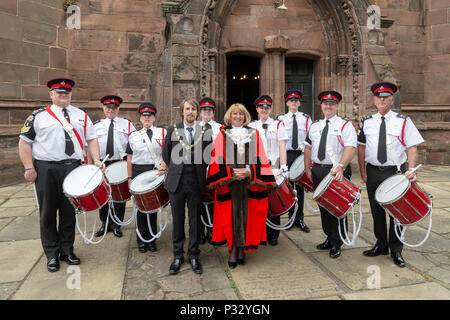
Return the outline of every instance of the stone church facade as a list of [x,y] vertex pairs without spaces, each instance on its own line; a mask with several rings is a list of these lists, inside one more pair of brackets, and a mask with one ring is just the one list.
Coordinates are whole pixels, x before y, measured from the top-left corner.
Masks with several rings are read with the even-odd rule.
[[[218,102],[217,119],[222,119],[227,107],[233,102],[243,102],[254,116],[252,102],[261,94],[270,94],[274,101],[274,116],[284,112],[283,94],[286,89],[297,88],[305,92],[302,108],[316,119],[322,117],[316,96],[320,91],[330,89],[340,91],[344,97],[338,114],[347,117],[357,123],[361,117],[374,112],[370,84],[382,80],[396,82],[401,87],[396,97],[395,110],[411,117],[427,141],[419,149],[421,163],[450,164],[450,1],[443,0],[284,0],[287,11],[279,8],[283,0],[1,0],[0,5],[0,147],[0,167],[4,184],[20,179],[23,169],[18,159],[17,144],[20,128],[28,115],[34,110],[50,103],[46,81],[61,76],[70,77],[76,81],[72,104],[86,110],[94,121],[102,116],[99,99],[106,94],[118,94],[125,100],[120,109],[123,116],[138,124],[137,106],[143,101],[152,101],[158,108],[157,123],[166,126],[179,120],[179,104],[184,98],[210,96]],[[73,3],[80,8],[81,29],[68,28],[66,8]]]

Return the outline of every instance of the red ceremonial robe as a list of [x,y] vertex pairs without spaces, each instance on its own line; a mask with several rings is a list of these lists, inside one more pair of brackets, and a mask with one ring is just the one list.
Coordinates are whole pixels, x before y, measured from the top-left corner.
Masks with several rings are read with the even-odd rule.
[[[265,223],[268,210],[268,190],[276,187],[275,179],[271,168],[265,153],[261,139],[257,130],[246,127],[251,134],[252,130],[257,131],[251,136],[252,141],[249,143],[256,143],[256,147],[247,149],[256,151],[253,158],[257,160],[249,164],[251,172],[248,194],[247,219],[245,243],[244,251],[257,251],[259,244],[266,244],[266,228]],[[211,162],[208,170],[207,185],[208,190],[215,189],[213,227],[212,241],[217,244],[228,242],[229,251],[231,251],[234,243],[232,210],[232,202],[230,184],[233,180],[233,171],[226,159],[226,136],[223,131],[228,128],[223,127],[214,141],[211,157]]]

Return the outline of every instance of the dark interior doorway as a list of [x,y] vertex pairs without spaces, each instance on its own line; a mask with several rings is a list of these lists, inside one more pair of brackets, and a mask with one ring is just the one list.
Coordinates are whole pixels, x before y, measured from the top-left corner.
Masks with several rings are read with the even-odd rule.
[[[300,58],[285,58],[285,82],[286,90],[293,89],[298,89],[302,91],[303,95],[301,102],[300,111],[305,113],[309,115],[314,119],[313,109],[314,103],[314,80],[313,76],[314,72],[314,64],[312,60]],[[288,112],[288,108],[286,106],[286,112]]]
[[229,55],[227,59],[227,109],[234,103],[242,103],[247,109],[252,116],[252,120],[256,120],[258,117],[255,107],[253,103],[259,95],[260,89],[260,58],[242,55]]

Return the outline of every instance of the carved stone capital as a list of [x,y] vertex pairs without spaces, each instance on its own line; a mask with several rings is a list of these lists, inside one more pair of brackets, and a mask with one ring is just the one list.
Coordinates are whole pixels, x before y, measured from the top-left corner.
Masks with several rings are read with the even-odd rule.
[[280,34],[276,35],[265,36],[264,40],[264,48],[266,52],[286,52],[289,48],[290,44],[290,40],[287,36]]

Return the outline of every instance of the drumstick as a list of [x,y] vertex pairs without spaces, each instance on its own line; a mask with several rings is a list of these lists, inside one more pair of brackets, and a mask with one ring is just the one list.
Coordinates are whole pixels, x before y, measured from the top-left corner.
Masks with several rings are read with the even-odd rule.
[[102,162],[101,161],[101,166],[96,170],[95,171],[89,179],[87,183],[84,186],[85,189],[95,175],[97,174],[98,170],[101,170],[101,168],[105,162],[109,157],[109,155],[108,153]]
[[[422,166],[422,164],[419,164],[418,166],[412,169],[411,170],[409,174],[406,176],[408,177]],[[387,194],[389,192],[401,183],[402,181],[397,182],[399,183],[394,184],[391,188],[386,191]]]

